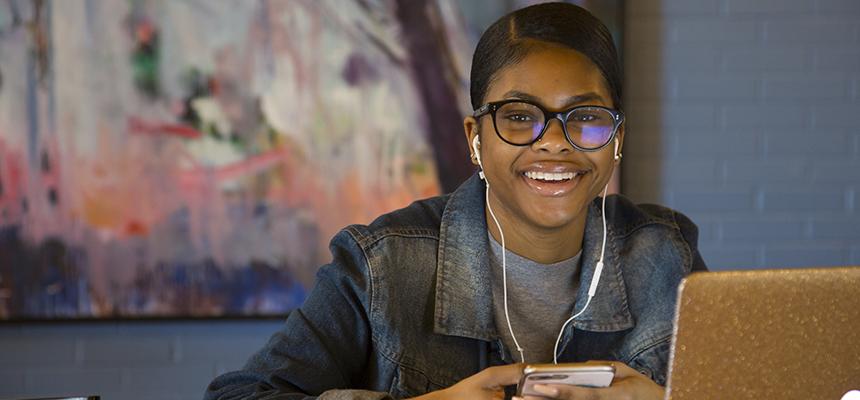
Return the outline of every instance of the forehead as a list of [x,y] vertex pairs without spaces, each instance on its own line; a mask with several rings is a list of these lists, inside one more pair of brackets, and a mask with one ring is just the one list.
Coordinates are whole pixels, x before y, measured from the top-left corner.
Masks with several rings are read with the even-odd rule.
[[590,104],[612,106],[611,96],[604,78],[599,69],[589,58],[577,51],[559,46],[542,44],[531,50],[522,60],[499,71],[491,84],[487,93],[486,102],[505,99],[508,92],[514,91],[528,94],[541,100],[542,105],[551,108],[564,108],[575,104],[569,104],[569,99],[583,94],[596,93],[600,100],[589,101]]

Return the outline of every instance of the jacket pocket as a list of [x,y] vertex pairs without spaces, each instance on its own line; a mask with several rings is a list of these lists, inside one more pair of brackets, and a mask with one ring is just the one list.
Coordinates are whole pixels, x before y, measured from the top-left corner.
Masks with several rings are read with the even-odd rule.
[[420,371],[400,365],[397,368],[397,372],[389,391],[394,398],[398,399],[414,397],[445,388],[445,386],[431,381],[426,374]]

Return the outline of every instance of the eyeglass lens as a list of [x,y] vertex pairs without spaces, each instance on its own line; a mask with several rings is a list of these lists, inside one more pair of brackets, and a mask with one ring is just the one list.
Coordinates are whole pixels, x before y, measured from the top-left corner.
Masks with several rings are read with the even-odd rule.
[[[533,143],[543,130],[547,122],[543,111],[535,105],[522,102],[503,103],[495,112],[495,126],[500,136],[511,143],[521,145]],[[613,115],[609,111],[594,107],[584,107],[573,110],[567,117],[566,129],[571,141],[579,147],[586,149],[598,148],[606,144],[612,136],[615,126]]]

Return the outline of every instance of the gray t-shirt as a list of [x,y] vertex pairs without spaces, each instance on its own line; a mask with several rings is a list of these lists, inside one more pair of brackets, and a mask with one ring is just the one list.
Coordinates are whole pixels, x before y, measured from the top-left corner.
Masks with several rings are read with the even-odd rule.
[[[510,322],[517,339],[524,350],[525,363],[551,363],[553,359],[553,351],[556,339],[563,323],[573,315],[577,289],[579,285],[579,275],[581,251],[574,257],[552,264],[542,264],[520,256],[505,249],[507,274],[508,306]],[[502,260],[502,246],[488,233],[491,251],[490,256],[495,319],[497,329],[505,346],[517,362],[521,361],[507,324],[504,309]]]

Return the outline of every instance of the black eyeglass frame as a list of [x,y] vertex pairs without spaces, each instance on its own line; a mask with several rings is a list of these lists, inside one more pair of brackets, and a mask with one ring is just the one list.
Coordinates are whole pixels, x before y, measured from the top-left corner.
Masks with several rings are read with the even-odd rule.
[[[582,105],[573,107],[569,109],[557,112],[552,112],[547,110],[542,106],[533,102],[520,99],[509,99],[500,101],[490,102],[485,104],[474,111],[473,116],[476,120],[485,115],[491,114],[494,129],[498,137],[503,141],[514,146],[529,146],[541,140],[547,130],[549,123],[552,119],[557,119],[561,122],[566,141],[579,151],[590,152],[598,151],[607,146],[615,137],[619,128],[624,121],[624,113],[618,110],[612,109],[607,107],[594,105]],[[524,144],[519,144],[511,142],[503,137],[499,131],[496,122],[496,112],[502,106],[510,103],[523,103],[531,105],[537,108],[544,114],[545,121],[541,132],[531,142]],[[599,109],[607,112],[613,117],[613,128],[612,133],[606,142],[600,146],[595,148],[583,148],[573,142],[570,137],[567,128],[567,120],[571,114],[580,109]]]

